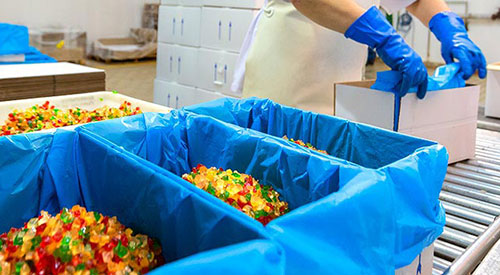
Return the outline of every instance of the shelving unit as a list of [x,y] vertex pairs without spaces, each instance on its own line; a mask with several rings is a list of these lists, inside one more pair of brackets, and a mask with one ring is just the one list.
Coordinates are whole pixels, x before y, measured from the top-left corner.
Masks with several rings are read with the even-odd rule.
[[218,0],[162,0],[159,12],[159,18],[157,68],[157,75],[155,80],[154,103],[174,108],[178,108],[223,97],[242,97],[237,93],[233,93],[230,88],[233,78],[233,74],[238,60],[239,52],[250,24],[264,3],[264,0],[240,0],[236,1]]

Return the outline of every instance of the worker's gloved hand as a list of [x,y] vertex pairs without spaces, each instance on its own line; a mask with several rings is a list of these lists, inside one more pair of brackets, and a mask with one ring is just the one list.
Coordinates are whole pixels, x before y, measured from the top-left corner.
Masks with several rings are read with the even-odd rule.
[[441,51],[443,58],[447,64],[453,63],[455,58],[459,61],[465,80],[469,79],[475,72],[477,69],[480,78],[485,78],[487,73],[486,66],[486,61],[484,56],[480,49],[471,41],[467,33],[463,20],[455,13],[447,11],[439,13],[433,16],[429,23],[429,27],[436,37],[442,44]]
[[381,58],[392,70],[399,71],[402,75],[402,79],[398,86],[399,96],[404,97],[411,87],[418,87],[417,97],[423,99],[427,91],[428,74],[427,70],[420,57],[404,40],[389,23],[379,10],[374,6],[367,11],[352,24],[345,33],[346,37],[367,45],[375,49]]

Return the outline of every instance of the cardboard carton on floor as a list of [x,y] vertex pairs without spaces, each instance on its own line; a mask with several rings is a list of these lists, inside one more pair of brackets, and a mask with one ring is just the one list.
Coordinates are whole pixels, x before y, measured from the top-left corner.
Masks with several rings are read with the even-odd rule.
[[500,118],[500,62],[488,65],[488,71],[486,91],[485,116],[492,117]]
[[478,106],[480,87],[471,85],[461,88],[428,92],[424,100],[419,100],[414,93],[403,97],[399,105],[393,93],[386,92],[370,89],[375,81],[358,81],[358,82],[335,83],[334,94],[335,115],[353,121],[372,125],[389,130],[393,130],[410,135],[435,141],[445,146],[450,156],[449,163],[452,163],[471,158],[475,156],[475,147],[477,120]]

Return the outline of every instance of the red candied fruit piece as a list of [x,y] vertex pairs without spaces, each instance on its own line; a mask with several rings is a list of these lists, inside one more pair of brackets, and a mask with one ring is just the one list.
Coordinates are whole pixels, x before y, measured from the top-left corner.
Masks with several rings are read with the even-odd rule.
[[38,235],[42,234],[45,229],[46,229],[47,225],[45,222],[44,224],[42,224],[37,227],[36,228],[36,234]]
[[46,236],[44,237],[43,237],[41,242],[40,245],[41,248],[44,248],[50,244],[52,240],[51,241],[51,237],[47,236]]
[[52,238],[53,239],[57,242],[59,242],[62,238],[62,234],[61,232],[57,232]]
[[126,235],[122,235],[120,239],[123,246],[128,247],[128,239]]

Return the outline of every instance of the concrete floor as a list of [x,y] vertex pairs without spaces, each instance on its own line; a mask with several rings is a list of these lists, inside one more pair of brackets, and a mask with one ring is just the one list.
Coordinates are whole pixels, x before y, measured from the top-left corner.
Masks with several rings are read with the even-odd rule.
[[156,60],[149,60],[134,62],[114,62],[109,64],[92,60],[86,60],[85,65],[106,70],[106,89],[110,91],[115,90],[120,93],[136,98],[151,102],[153,101],[154,83],[154,79],[156,75]]
[[[115,90],[123,94],[136,98],[152,102],[153,101],[154,81],[156,74],[156,60],[150,60],[134,62],[116,62],[108,64],[92,60],[87,60],[86,65],[106,70],[106,82],[107,90]],[[374,65],[370,65],[366,67],[365,75],[365,79],[376,79],[376,72],[390,69],[378,59],[377,60]],[[485,96],[485,89],[486,81],[478,78],[475,74],[468,82],[481,85],[480,106],[484,106]],[[436,65],[428,64],[429,73],[432,73],[436,67]]]

